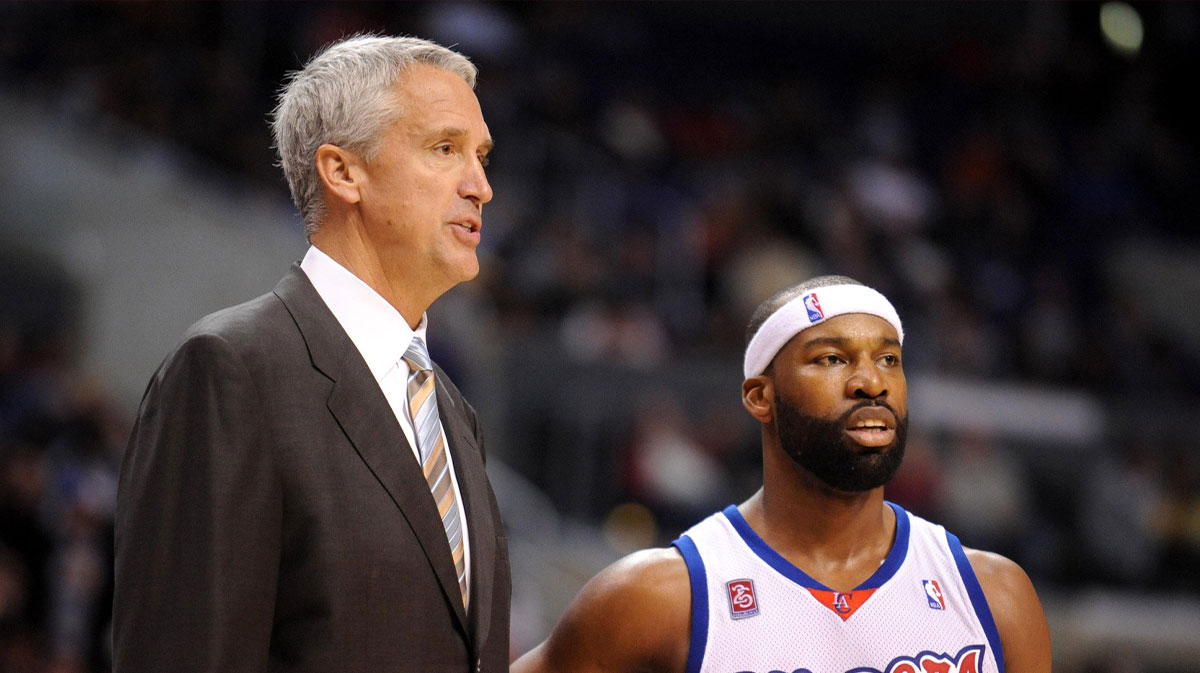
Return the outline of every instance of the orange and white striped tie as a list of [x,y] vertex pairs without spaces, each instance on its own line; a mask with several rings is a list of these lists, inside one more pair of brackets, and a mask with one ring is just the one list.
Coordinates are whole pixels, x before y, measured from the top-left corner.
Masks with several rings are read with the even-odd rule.
[[404,356],[410,367],[407,391],[421,465],[447,536],[462,597],[464,607],[468,606],[469,590],[466,578],[463,532],[456,500],[456,490],[452,482],[446,450],[446,441],[438,412],[435,391],[435,378],[426,346],[420,338],[414,336]]

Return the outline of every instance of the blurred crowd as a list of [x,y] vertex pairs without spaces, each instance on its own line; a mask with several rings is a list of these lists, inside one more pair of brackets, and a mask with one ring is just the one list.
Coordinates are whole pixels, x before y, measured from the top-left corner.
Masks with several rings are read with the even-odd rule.
[[13,673],[78,673],[107,670],[107,640],[112,570],[112,536],[118,457],[129,431],[127,415],[108,399],[101,383],[82,379],[52,333],[21,334],[0,324],[0,450],[0,670]]
[[[1186,301],[1200,271],[1175,275],[1158,263],[1180,249],[1199,253],[1200,169],[1190,67],[1200,43],[1200,5],[1139,5],[1148,39],[1134,55],[1111,50],[1099,32],[1098,4],[922,5],[636,4],[17,3],[0,5],[0,88],[47,103],[63,121],[114,135],[132,131],[164,139],[195,171],[235,192],[287,193],[273,158],[266,118],[285,73],[327,41],[362,30],[420,34],[458,47],[480,65],[479,97],[497,146],[489,176],[497,195],[485,218],[483,274],[470,291],[501,343],[534,342],[564,371],[655,373],[739,357],[746,320],[756,303],[785,285],[825,272],[849,275],[888,294],[905,320],[907,372],[1081,389],[1103,401],[1109,417],[1104,443],[1054,461],[1054,448],[985,433],[914,430],[905,464],[888,497],[953,528],[968,545],[1000,550],[1055,586],[1098,585],[1200,591],[1200,442],[1186,424],[1200,394],[1200,336],[1177,325],[1200,318]],[[73,362],[69,336],[27,328],[20,315],[0,313],[0,671],[104,671],[116,470],[132,410],[116,408]],[[660,543],[703,514],[748,494],[757,481],[757,437],[738,415],[734,392],[699,401],[646,384],[627,413],[599,433],[582,459],[594,462],[598,493],[580,507],[557,467],[565,430],[527,431],[515,463],[565,510],[597,522],[632,501],[653,515]],[[441,343],[446,362],[470,361],[469,343]]]

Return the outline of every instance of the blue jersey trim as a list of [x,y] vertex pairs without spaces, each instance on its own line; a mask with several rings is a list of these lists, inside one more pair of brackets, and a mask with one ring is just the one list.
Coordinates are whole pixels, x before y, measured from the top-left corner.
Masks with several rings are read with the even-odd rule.
[[946,538],[978,620],[983,628],[997,665],[998,673],[1005,673],[1004,655],[998,631],[984,592],[959,540],[955,535],[947,531]]
[[910,530],[910,522],[908,513],[901,507],[889,501],[885,501],[894,511],[896,523],[895,539],[892,548],[884,561],[873,575],[860,585],[857,589],[876,588],[881,586],[898,572],[906,557],[909,546]]
[[[731,505],[722,511],[743,540],[754,553],[779,573],[803,587],[825,591],[833,591],[813,578],[790,562],[763,541],[743,517],[735,505]],[[907,512],[895,503],[886,502],[895,511],[896,525],[895,539],[890,551],[882,564],[870,577],[854,589],[857,590],[878,588],[888,581],[898,571],[906,557],[909,544],[910,524]]]
[[692,611],[691,618],[691,630],[686,669],[686,673],[700,673],[707,642],[709,616],[707,583],[705,566],[693,540],[684,534],[671,542],[679,551],[685,561],[689,573]]

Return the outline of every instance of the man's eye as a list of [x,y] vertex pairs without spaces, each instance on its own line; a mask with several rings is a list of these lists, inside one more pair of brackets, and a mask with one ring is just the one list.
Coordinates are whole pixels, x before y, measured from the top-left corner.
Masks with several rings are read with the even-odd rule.
[[881,357],[880,359],[882,363],[888,366],[896,366],[899,362],[899,358],[895,355],[889,354]]
[[816,364],[827,365],[834,365],[839,363],[841,359],[836,355],[829,354],[821,356],[816,359]]
[[480,155],[479,160],[482,167],[487,168],[490,164],[490,159],[488,155]]
[[453,146],[449,144],[444,144],[437,146],[436,151],[444,155],[448,155],[453,153]]

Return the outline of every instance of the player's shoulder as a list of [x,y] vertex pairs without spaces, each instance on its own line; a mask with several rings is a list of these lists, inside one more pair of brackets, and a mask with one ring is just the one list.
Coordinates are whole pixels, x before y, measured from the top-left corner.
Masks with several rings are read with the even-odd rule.
[[600,572],[585,585],[547,641],[518,661],[512,670],[521,672],[664,671],[683,671],[688,651],[691,602],[687,567],[681,555],[674,548],[658,548],[640,551],[622,558]]
[[1050,672],[1050,635],[1042,605],[1032,581],[1021,566],[1000,554],[963,548],[982,589],[998,631],[1009,671]]
[[642,550],[623,557],[599,573],[585,588],[584,594],[590,599],[604,601],[617,601],[627,604],[633,603],[648,611],[674,607],[691,593],[687,565],[676,548],[667,547]]
[[1030,578],[1021,566],[1005,556],[992,552],[968,548],[964,548],[964,552],[977,579],[995,619],[1002,629],[1004,621],[1024,619],[1032,613],[1041,614],[1041,607],[1034,587]]
[[1001,639],[1007,671],[1049,673],[1051,661],[1050,636],[1044,612],[1032,581],[1019,564],[999,554],[964,547],[964,552],[984,594]]
[[964,547],[963,551],[982,587],[989,596],[993,591],[1007,594],[1032,588],[1031,580],[1019,564],[1000,554],[982,550]]
[[585,585],[568,611],[568,620],[595,625],[604,624],[613,631],[610,635],[614,641],[626,640],[623,635],[636,635],[636,639],[649,627],[672,637],[686,637],[691,608],[689,575],[686,564],[677,550],[668,547],[642,550],[622,558],[600,572]]

